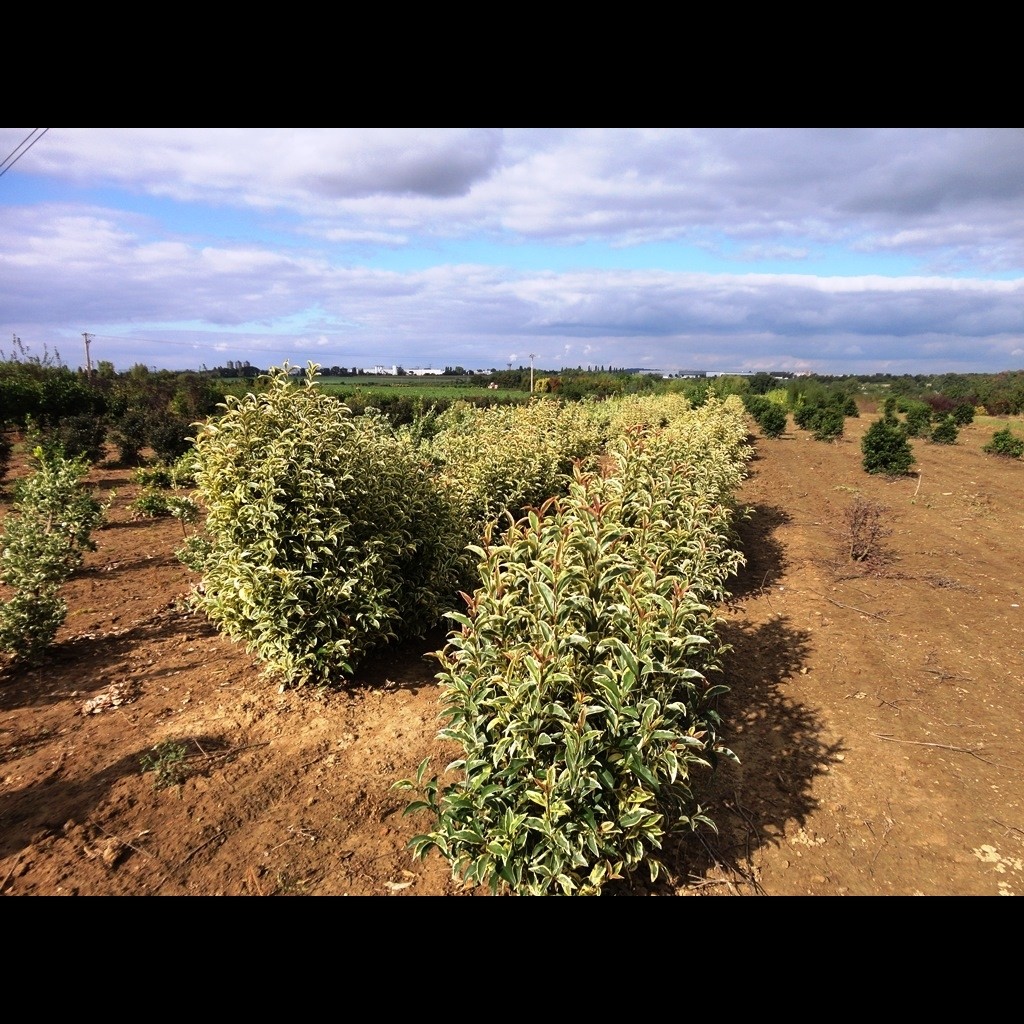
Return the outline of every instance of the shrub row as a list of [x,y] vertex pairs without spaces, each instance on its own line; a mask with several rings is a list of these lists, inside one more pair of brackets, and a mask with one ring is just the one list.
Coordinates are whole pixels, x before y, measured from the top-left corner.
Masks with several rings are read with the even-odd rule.
[[736,400],[656,430],[632,429],[612,442],[603,473],[576,471],[567,496],[550,501],[475,549],[481,583],[464,612],[451,615],[459,626],[441,655],[445,727],[440,736],[459,744],[463,755],[448,768],[461,774],[459,781],[443,787],[422,764],[416,780],[401,784],[423,793],[410,807],[436,816],[436,827],[410,841],[418,856],[435,847],[452,862],[454,875],[519,894],[595,893],[645,862],[653,880],[662,868],[656,854],[668,832],[711,823],[694,803],[690,773],[729,752],[720,746],[715,698],[726,689],[708,682],[722,655],[710,601],[720,598],[742,558],[728,543],[732,513],[726,494],[742,475],[743,406]]
[[480,539],[486,524],[508,509],[517,517],[524,509],[564,491],[575,461],[595,455],[601,448],[605,429],[591,406],[578,403],[566,404],[543,398],[529,404],[482,408],[460,403],[439,415],[425,450],[436,468],[439,484],[466,523],[466,542]]

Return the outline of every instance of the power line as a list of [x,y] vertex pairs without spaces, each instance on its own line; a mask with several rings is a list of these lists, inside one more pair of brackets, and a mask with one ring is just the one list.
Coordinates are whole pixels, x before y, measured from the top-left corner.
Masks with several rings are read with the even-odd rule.
[[35,127],[22,141],[4,160],[0,165],[1,168],[8,163],[11,158],[39,129]]
[[[29,134],[4,160],[0,165],[0,178],[31,149],[51,128],[47,128],[43,129],[35,128]],[[26,146],[29,139],[33,140]],[[36,135],[37,131],[41,134]],[[35,134],[36,138],[32,139]]]

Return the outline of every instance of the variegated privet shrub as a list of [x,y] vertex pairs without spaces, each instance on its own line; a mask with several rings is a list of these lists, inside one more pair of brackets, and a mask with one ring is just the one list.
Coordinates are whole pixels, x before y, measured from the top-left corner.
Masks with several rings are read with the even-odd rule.
[[102,522],[106,508],[82,485],[90,464],[83,458],[67,459],[59,447],[39,447],[32,452],[36,471],[15,486],[15,504],[5,520],[0,544],[0,579],[15,591],[9,600],[0,605],[0,649],[28,659],[37,655],[52,641],[66,614],[66,604],[58,594],[61,586],[82,561],[84,551],[95,548],[90,533]]
[[265,391],[227,400],[223,415],[204,424],[196,439],[195,483],[207,513],[205,543],[190,542],[185,558],[204,575],[194,600],[229,636],[241,640],[289,684],[324,683],[351,673],[364,653],[395,638],[419,635],[438,623],[457,591],[464,562],[462,527],[410,441],[397,437],[385,419],[372,415],[353,417],[344,405],[315,386],[316,365],[310,363],[303,383],[293,384],[285,367],[272,370]]
[[682,394],[661,395],[631,395],[591,405],[591,412],[606,422],[608,435],[615,436],[636,428],[649,429],[664,426],[690,413],[692,403]]
[[434,848],[451,861],[454,875],[520,894],[593,894],[645,861],[653,880],[662,866],[655,855],[668,831],[712,824],[695,804],[690,781],[691,770],[712,764],[721,752],[715,698],[726,689],[706,677],[719,666],[720,652],[709,596],[722,596],[725,577],[737,569],[742,557],[728,547],[727,485],[741,472],[742,455],[735,446],[707,444],[710,466],[700,471],[677,459],[663,432],[635,433],[613,442],[604,476],[576,472],[567,497],[553,499],[477,549],[481,582],[465,614],[451,614],[460,627],[441,654],[445,727],[440,735],[461,745],[463,755],[448,767],[462,778],[443,787],[423,763],[416,779],[399,784],[424,795],[408,807],[436,815],[436,827],[409,842],[419,856]]
[[467,540],[479,540],[487,523],[508,510],[517,518],[528,506],[537,505],[566,488],[574,461],[597,453],[602,443],[601,433],[593,418],[580,403],[563,404],[552,399],[537,399],[527,405],[480,408],[459,402],[437,418],[436,433],[427,445],[442,482],[467,522]]

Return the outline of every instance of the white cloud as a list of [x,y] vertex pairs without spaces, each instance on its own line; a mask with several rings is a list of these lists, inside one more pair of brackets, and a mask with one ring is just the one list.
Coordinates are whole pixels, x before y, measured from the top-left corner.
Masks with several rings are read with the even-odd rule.
[[[383,362],[492,365],[508,350],[558,353],[567,360],[672,367],[707,360],[715,366],[843,369],[847,364],[932,365],[944,359],[997,370],[1018,357],[1024,332],[1024,134],[1015,129],[594,129],[53,129],[3,180],[4,217],[0,218],[0,329],[51,342],[101,324],[127,336],[142,333],[174,364],[195,345],[309,349],[353,363],[357,352]],[[656,269],[629,269],[629,247],[657,242]],[[801,261],[805,274],[742,273],[778,261]],[[60,199],[8,201],[23,180]],[[580,255],[576,269],[566,270],[540,244]],[[0,128],[0,148],[15,146],[26,130]],[[737,272],[710,272],[708,258]]]
[[[333,240],[399,244],[413,232],[452,237],[478,231],[500,231],[565,243],[600,238],[618,246],[658,240],[724,238],[754,240],[788,237],[782,249],[800,252],[807,243],[843,240],[869,248],[917,250],[947,244],[951,231],[971,246],[1012,241],[1019,260],[1020,215],[1005,219],[1024,197],[1024,133],[1016,129],[530,129],[55,129],[18,165],[22,173],[50,175],[80,184],[106,182],[183,201],[289,211],[314,218],[310,228]],[[15,145],[20,129],[0,130],[0,144]]]

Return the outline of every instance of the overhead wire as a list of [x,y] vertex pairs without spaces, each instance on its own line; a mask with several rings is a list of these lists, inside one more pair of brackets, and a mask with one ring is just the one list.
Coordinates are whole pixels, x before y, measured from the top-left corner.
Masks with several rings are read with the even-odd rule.
[[[50,128],[40,129],[35,127],[22,141],[0,164],[0,178],[12,167],[50,130]],[[26,146],[29,139],[33,140]]]

